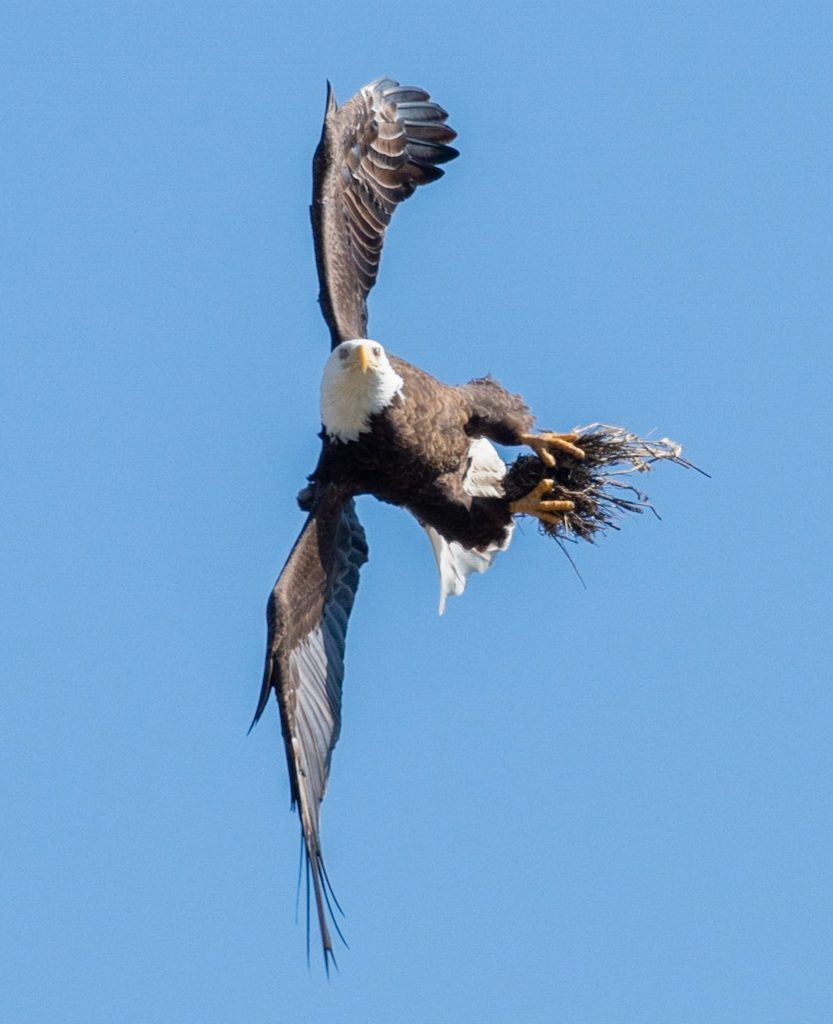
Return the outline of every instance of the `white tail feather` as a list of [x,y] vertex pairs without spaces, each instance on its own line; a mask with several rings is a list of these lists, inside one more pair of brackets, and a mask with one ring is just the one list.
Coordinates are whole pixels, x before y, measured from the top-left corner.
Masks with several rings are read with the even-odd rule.
[[[440,579],[439,615],[444,613],[447,595],[458,596],[464,592],[468,576],[473,572],[484,573],[491,565],[498,552],[508,549],[515,524],[509,524],[504,542],[491,544],[483,549],[467,548],[458,541],[449,541],[430,526],[425,526],[437,563]],[[490,442],[485,437],[472,440],[469,451],[469,466],[464,481],[464,488],[471,496],[488,497],[502,497],[504,493],[502,481],[506,473],[506,466]]]

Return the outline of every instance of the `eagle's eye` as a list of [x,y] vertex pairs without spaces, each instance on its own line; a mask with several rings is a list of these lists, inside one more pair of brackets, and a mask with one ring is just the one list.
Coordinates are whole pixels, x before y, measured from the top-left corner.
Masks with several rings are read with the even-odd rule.
[[339,352],[339,358],[342,360],[348,359],[347,358],[349,354],[347,350],[343,349],[342,348]]
[[376,345],[372,347],[372,352],[375,357],[379,357],[381,354],[381,347],[377,345]]

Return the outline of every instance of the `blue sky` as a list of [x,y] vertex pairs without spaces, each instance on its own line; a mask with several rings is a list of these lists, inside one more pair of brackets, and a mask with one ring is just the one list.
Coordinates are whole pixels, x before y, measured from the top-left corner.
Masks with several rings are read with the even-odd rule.
[[[416,7],[318,4],[5,4],[0,19],[2,106],[0,298],[0,507],[4,909],[0,961],[5,1020],[39,1022],[299,1021],[504,1022],[829,1022],[833,1006],[829,473],[831,300],[831,14],[829,4],[437,4]],[[490,372],[523,395],[550,428],[602,420],[675,437],[712,480],[664,466],[646,484],[663,518],[630,520],[618,535],[574,552],[585,590],[557,548],[526,524],[493,570],[437,618],[437,582],[427,540],[403,512],[365,500],[359,506],[371,547],[349,634],[343,729],[323,815],[325,849],[350,945],[329,983],[293,917],[298,847],[275,711],[247,738],[262,671],[265,599],[303,521],[293,497],[316,458],[317,390],[328,339],[319,312],[307,207],[327,77],[341,100],[380,73],[424,86],[449,110],[462,154],[443,179],[397,212],[371,305],[371,334],[449,383]]]

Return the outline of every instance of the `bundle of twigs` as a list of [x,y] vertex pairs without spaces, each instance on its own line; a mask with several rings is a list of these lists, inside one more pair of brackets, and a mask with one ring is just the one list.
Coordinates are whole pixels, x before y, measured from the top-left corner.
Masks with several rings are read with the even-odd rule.
[[657,461],[669,461],[686,468],[697,469],[682,456],[682,447],[666,438],[655,440],[642,438],[620,427],[598,424],[574,429],[575,443],[584,453],[584,460],[556,451],[556,466],[548,466],[536,455],[521,455],[509,466],[504,485],[507,497],[515,501],[530,492],[542,479],[552,479],[554,487],[542,496],[545,500],[565,500],[573,503],[572,509],[559,513],[555,524],[540,522],[542,531],[559,540],[594,540],[596,535],[610,528],[618,529],[619,520],[627,513],[641,513],[647,509],[657,515],[646,494],[632,482],[632,475],[648,472]]

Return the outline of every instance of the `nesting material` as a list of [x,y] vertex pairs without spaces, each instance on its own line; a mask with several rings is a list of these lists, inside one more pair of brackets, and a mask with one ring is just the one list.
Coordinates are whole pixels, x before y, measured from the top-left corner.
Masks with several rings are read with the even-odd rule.
[[513,501],[525,496],[543,479],[552,478],[555,486],[541,497],[545,500],[568,500],[573,502],[573,509],[559,514],[556,525],[540,521],[541,531],[559,540],[579,540],[594,541],[597,535],[611,528],[618,529],[620,520],[628,513],[641,513],[647,509],[657,515],[646,494],[633,482],[635,475],[649,472],[658,461],[668,461],[687,468],[697,468],[683,458],[681,446],[665,438],[658,440],[641,438],[623,428],[600,423],[574,429],[575,444],[586,453],[583,461],[555,450],[556,467],[547,466],[537,455],[521,455],[509,466],[504,485],[507,497]]

